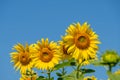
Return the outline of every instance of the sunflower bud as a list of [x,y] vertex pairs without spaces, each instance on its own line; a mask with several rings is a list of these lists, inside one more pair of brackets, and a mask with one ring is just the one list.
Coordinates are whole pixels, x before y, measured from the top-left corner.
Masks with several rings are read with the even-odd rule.
[[103,53],[102,58],[103,62],[109,65],[112,64],[110,65],[115,66],[119,61],[119,56],[117,52],[112,50],[107,50]]

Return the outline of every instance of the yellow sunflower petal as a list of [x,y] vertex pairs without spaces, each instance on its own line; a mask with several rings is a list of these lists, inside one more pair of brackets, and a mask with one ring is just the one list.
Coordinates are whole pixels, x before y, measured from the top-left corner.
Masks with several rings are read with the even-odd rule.
[[74,51],[75,49],[75,44],[73,45],[69,48],[68,48],[67,52],[69,53]]

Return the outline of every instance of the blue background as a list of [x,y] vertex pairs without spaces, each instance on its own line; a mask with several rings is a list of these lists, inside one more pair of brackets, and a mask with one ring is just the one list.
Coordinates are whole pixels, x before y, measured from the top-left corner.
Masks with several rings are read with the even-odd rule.
[[[73,23],[80,22],[81,24],[87,21],[91,26],[93,29],[99,36],[100,40],[102,43],[100,46],[100,48],[98,56],[107,49],[113,49],[120,53],[120,36],[119,32],[120,28],[120,1],[118,0],[33,0],[4,0],[0,0],[0,70],[0,76],[1,80],[19,80],[20,75],[19,72],[20,71],[16,72],[14,68],[12,63],[10,63],[10,52],[12,52],[12,48],[15,44],[19,42],[23,44],[27,42],[30,43],[28,44],[34,43],[42,38],[49,38],[51,42],[51,40],[57,41],[61,39],[60,36],[65,34],[65,30],[69,25]],[[100,79],[107,80],[107,76],[104,67],[95,67],[91,65],[91,66],[88,67],[95,69],[96,71],[93,75]],[[120,67],[118,66],[113,69],[114,72],[116,70]]]

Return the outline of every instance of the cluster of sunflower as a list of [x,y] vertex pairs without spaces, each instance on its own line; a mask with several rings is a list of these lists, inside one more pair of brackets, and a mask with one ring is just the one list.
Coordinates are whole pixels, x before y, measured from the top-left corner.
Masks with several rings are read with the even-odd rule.
[[[85,22],[85,23],[81,25],[80,23],[72,24],[66,30],[66,32],[58,42],[51,41],[50,42],[48,38],[45,39],[43,38],[35,43],[28,45],[26,42],[25,46],[19,43],[14,46],[13,48],[15,51],[11,53],[11,62],[13,62],[16,69],[16,70],[20,70],[21,76],[20,80],[54,80],[53,76],[51,79],[51,72],[58,70],[62,68],[62,72],[57,74],[58,76],[58,80],[97,80],[94,76],[92,77],[84,78],[83,74],[81,74],[86,72],[87,71],[91,71],[88,69],[89,70],[83,69],[80,68],[84,65],[90,64],[91,60],[95,60],[97,59],[97,55],[96,55],[99,48],[98,45],[100,42],[98,38],[98,36],[90,27],[90,25]],[[75,74],[75,76],[66,75],[66,71],[63,69],[67,66],[74,66],[76,67],[73,72],[73,73],[70,74]],[[37,76],[39,75],[32,70],[35,68],[44,72],[49,76],[47,77],[41,76]]]

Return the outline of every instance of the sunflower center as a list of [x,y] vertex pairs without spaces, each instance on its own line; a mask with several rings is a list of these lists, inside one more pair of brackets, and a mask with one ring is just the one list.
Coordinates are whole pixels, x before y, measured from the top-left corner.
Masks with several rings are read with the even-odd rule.
[[19,59],[22,64],[25,65],[29,64],[29,63],[31,60],[29,57],[28,53],[20,53]]
[[85,49],[89,47],[90,43],[89,36],[85,33],[80,33],[82,34],[78,34],[75,38],[75,42],[76,46],[80,49]]
[[63,45],[63,52],[64,54],[69,55],[69,53],[67,53],[67,48],[66,50],[65,45]]
[[53,57],[52,51],[47,48],[43,48],[40,56],[41,61],[46,62],[52,61],[51,60]]
[[32,76],[34,77],[30,77],[26,79],[28,80],[36,80],[36,77]]
[[78,39],[78,41],[82,43],[86,41],[86,40],[85,36],[80,36]]
[[44,57],[50,55],[46,52],[43,52],[43,55]]

